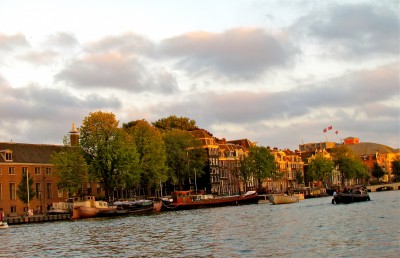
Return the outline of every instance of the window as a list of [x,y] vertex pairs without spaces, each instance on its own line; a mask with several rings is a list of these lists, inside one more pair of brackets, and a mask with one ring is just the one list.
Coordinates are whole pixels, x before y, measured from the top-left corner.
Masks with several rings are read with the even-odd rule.
[[22,173],[26,175],[28,172],[28,167],[22,167]]
[[0,175],[2,175],[2,167],[0,167]]
[[8,171],[10,175],[14,175],[15,173],[15,168],[14,167],[10,167],[9,166]]
[[16,206],[11,206],[10,209],[11,214],[12,213],[16,213]]
[[46,175],[51,175],[52,171],[51,172],[51,168],[47,167],[49,168],[46,168]]
[[34,174],[36,175],[40,175],[41,174],[40,167],[35,167],[34,170]]
[[2,200],[2,185],[0,182],[0,200]]
[[52,198],[52,187],[51,183],[47,183],[46,187],[47,193],[47,198]]
[[9,186],[10,192],[10,200],[15,200],[16,198],[16,184],[14,183],[10,183],[10,188]]
[[41,185],[40,183],[36,183],[35,188],[36,193],[36,197],[37,199],[41,199]]
[[58,190],[58,197],[61,198],[63,197],[63,191],[62,190]]

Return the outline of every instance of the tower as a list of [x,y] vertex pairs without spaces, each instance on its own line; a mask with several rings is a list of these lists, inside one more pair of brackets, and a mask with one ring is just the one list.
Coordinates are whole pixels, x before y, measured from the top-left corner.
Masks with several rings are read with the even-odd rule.
[[71,146],[78,146],[79,144],[79,130],[76,128],[75,123],[72,123],[72,127],[70,133],[69,131],[70,136],[70,140]]

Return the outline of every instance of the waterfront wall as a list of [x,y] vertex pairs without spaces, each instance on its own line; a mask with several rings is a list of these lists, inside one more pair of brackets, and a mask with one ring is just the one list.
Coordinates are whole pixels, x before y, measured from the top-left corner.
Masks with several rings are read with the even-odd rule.
[[70,220],[71,216],[70,214],[60,214],[56,215],[43,215],[25,216],[6,217],[4,220],[6,222],[10,225],[15,224],[35,223],[53,221],[66,220]]

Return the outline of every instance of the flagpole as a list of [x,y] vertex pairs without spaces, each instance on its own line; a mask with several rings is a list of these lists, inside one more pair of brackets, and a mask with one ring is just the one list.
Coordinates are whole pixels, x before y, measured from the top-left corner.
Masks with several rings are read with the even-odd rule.
[[29,182],[28,175],[28,171],[26,171],[26,176],[27,190],[27,199],[28,211],[29,213],[29,204],[30,200],[29,195]]

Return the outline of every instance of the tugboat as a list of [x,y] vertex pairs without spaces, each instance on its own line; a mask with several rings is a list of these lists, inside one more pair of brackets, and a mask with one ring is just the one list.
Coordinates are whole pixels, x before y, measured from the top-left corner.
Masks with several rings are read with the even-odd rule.
[[346,204],[357,202],[369,201],[370,199],[368,192],[366,188],[362,187],[363,188],[354,189],[350,192],[346,192],[346,191],[339,193],[333,197],[332,203],[341,204],[341,203]]

